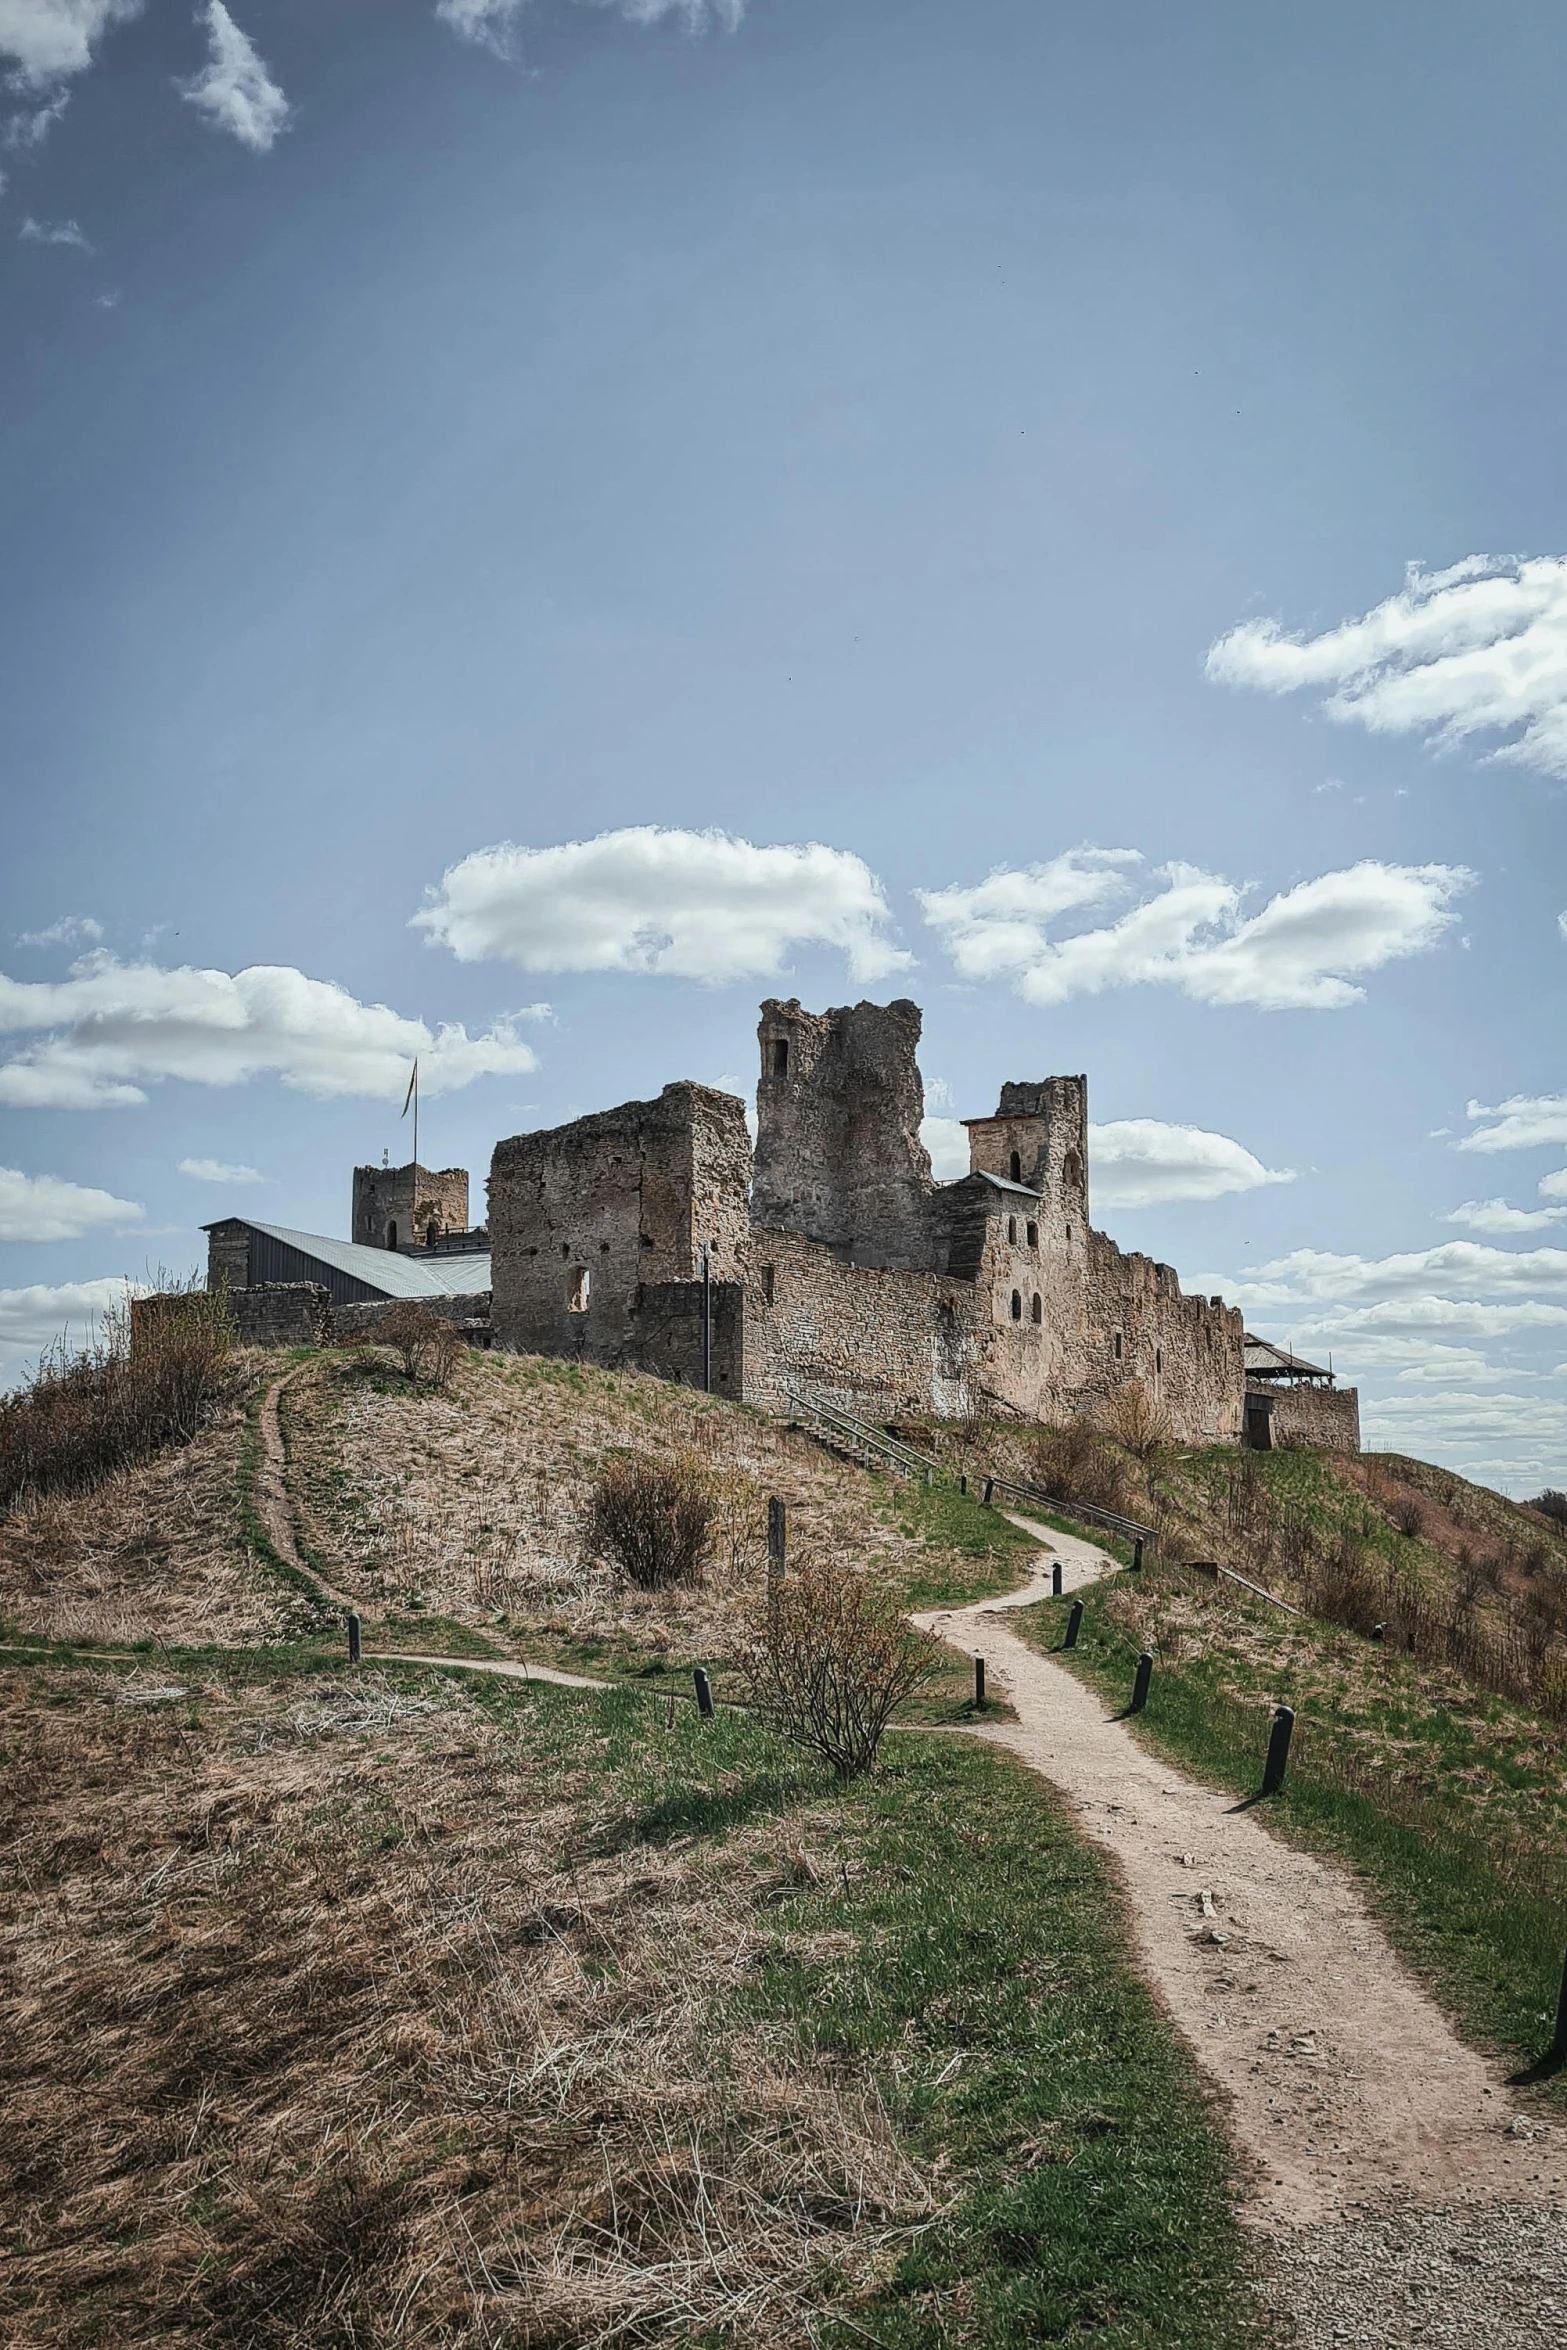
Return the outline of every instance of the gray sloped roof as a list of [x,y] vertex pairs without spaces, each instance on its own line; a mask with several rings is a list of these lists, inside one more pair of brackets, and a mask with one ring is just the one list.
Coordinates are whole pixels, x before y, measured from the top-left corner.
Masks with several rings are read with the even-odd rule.
[[1329,1378],[1330,1374],[1326,1368],[1247,1332],[1244,1339],[1244,1366],[1247,1373],[1267,1377]]
[[243,1223],[388,1297],[414,1298],[488,1292],[491,1286],[491,1258],[489,1253],[461,1254],[432,1253],[428,1260],[317,1234],[265,1224],[250,1218],[224,1219]]

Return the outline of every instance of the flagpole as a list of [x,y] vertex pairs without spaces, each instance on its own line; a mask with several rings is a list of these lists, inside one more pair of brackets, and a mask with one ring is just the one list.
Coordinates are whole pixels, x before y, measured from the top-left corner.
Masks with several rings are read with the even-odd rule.
[[419,1099],[418,1092],[418,1066],[416,1058],[413,1073],[413,1156],[415,1206],[417,1206],[418,1141]]

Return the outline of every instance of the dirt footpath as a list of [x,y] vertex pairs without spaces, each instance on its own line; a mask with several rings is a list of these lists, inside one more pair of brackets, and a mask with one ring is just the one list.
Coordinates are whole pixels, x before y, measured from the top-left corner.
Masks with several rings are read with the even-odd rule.
[[1030,1525],[1050,1549],[1031,1585],[1005,1599],[920,1618],[958,1647],[983,1654],[1019,1717],[976,1733],[1010,1748],[1074,1800],[1084,1830],[1115,1855],[1130,1896],[1137,1936],[1149,1973],[1200,2060],[1229,2096],[1234,2136],[1257,2168],[1251,2216],[1270,2221],[1320,2222],[1372,2197],[1404,2193],[1427,2205],[1493,2200],[1522,2205],[1560,2204],[1567,2196],[1567,2133],[1519,2114],[1482,2058],[1465,2047],[1397,1958],[1348,1876],[1273,1839],[1260,1814],[1195,1784],[1148,1754],[1067,1669],[1026,1646],[1006,1625],[1006,1612],[1048,1593],[1052,1556],[1062,1559],[1066,1590],[1099,1575],[1108,1563],[1090,1543]]

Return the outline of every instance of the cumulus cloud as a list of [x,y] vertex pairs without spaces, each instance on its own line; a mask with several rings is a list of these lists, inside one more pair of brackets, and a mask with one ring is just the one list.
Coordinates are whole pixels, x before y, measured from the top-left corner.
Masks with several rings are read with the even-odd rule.
[[1411,565],[1403,590],[1362,615],[1316,635],[1286,635],[1275,620],[1245,622],[1214,643],[1205,671],[1214,682],[1275,693],[1327,687],[1323,707],[1330,718],[1386,734],[1420,734],[1443,748],[1481,734],[1508,735],[1488,756],[1556,775],[1567,775],[1567,558],[1496,559],[1476,555],[1434,574]]
[[206,115],[214,127],[225,131],[258,154],[269,150],[288,123],[290,108],[281,87],[274,81],[251,40],[236,23],[221,0],[209,0],[198,21],[205,21],[209,43],[209,61],[200,73],[180,85],[182,96]]
[[56,1285],[36,1284],[20,1288],[0,1290],[0,1352],[38,1351],[65,1337],[88,1338],[103,1317],[123,1307],[129,1295],[145,1294],[145,1284],[133,1284],[117,1275]]
[[1567,1210],[1552,1208],[1525,1210],[1514,1208],[1501,1197],[1481,1201],[1466,1201],[1449,1213],[1445,1220],[1485,1234],[1497,1235],[1541,1229],[1560,1222]]
[[86,69],[100,40],[113,26],[140,14],[141,0],[0,0],[0,57],[12,60],[20,86],[40,88]]
[[229,1163],[210,1158],[184,1158],[177,1163],[179,1172],[194,1180],[231,1186],[265,1184],[269,1179],[259,1171],[244,1163]]
[[[504,57],[513,54],[517,26],[528,0],[436,0],[436,15],[463,38]],[[579,4],[610,10],[635,24],[650,25],[671,16],[680,19],[693,34],[714,26],[733,32],[743,17],[744,0],[579,0]]]
[[76,221],[71,219],[50,223],[40,221],[31,215],[26,215],[18,230],[18,240],[51,247],[73,248],[91,256],[94,249]]
[[1204,1201],[1264,1186],[1294,1181],[1293,1171],[1269,1169],[1241,1144],[1223,1135],[1196,1127],[1137,1117],[1088,1127],[1090,1195],[1096,1208],[1138,1207],[1182,1201]]
[[335,983],[316,980],[291,967],[255,966],[233,975],[216,970],[122,962],[102,950],[81,960],[64,982],[19,982],[0,975],[0,1032],[37,1038],[0,1065],[0,1102],[15,1107],[91,1108],[142,1104],[145,1084],[169,1078],[222,1087],[273,1074],[292,1089],[320,1097],[399,1095],[414,1055],[419,1056],[422,1088],[431,1095],[452,1090],[485,1075],[523,1073],[537,1066],[534,1053],[515,1031],[522,1012],[500,1019],[482,1035],[470,1037],[461,1025],[428,1026],[382,1005],[363,1004]]
[[1465,1111],[1471,1121],[1490,1121],[1457,1145],[1464,1151],[1488,1153],[1567,1144],[1567,1094],[1536,1096],[1513,1096],[1492,1107],[1472,1100]]
[[1058,938],[1050,934],[1056,918],[1133,887],[1125,869],[1138,861],[1134,852],[1085,848],[1021,870],[997,870],[979,884],[916,892],[925,917],[966,979],[1008,977],[1024,1000],[1043,1006],[1133,983],[1172,985],[1207,1005],[1337,1009],[1364,997],[1351,976],[1427,950],[1454,921],[1453,902],[1476,878],[1466,867],[1390,865],[1370,860],[1298,885],[1244,917],[1242,891],[1230,882],[1181,862],[1160,869],[1157,888],[1113,922]]
[[95,918],[85,915],[74,914],[61,917],[51,924],[36,931],[19,934],[16,943],[21,947],[43,949],[58,945],[68,945],[100,941],[103,935],[103,927]]
[[795,947],[826,947],[842,953],[855,980],[871,982],[907,965],[911,958],[888,941],[889,912],[881,884],[859,856],[820,845],[759,846],[727,834],[638,826],[540,850],[503,844],[476,851],[449,869],[412,921],[465,962],[503,958],[531,971],[620,971],[721,982],[776,976]]
[[939,1182],[958,1180],[970,1172],[970,1150],[967,1130],[959,1119],[932,1114],[922,1120],[919,1136],[930,1158],[933,1174]]
[[1237,1303],[1278,1303],[1391,1300],[1428,1294],[1445,1303],[1443,1293],[1462,1291],[1476,1298],[1525,1298],[1539,1289],[1567,1290],[1567,1249],[1545,1246],[1524,1250],[1505,1250],[1470,1241],[1452,1241],[1423,1250],[1396,1253],[1378,1259],[1302,1248],[1261,1266],[1244,1281],[1231,1285]]
[[66,1241],[106,1227],[123,1228],[144,1218],[142,1206],[96,1188],[82,1186],[52,1175],[33,1176],[16,1169],[0,1167],[0,1241]]

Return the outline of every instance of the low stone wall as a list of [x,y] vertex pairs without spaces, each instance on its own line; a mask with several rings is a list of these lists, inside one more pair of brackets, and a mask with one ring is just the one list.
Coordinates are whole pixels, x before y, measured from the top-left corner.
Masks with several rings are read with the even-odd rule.
[[[632,1309],[640,1363],[648,1372],[691,1386],[701,1387],[703,1367],[703,1283],[694,1281],[644,1284]],[[711,1283],[711,1391],[736,1400],[743,1396],[745,1290],[740,1282]]]
[[328,1291],[319,1284],[304,1282],[258,1285],[229,1291],[228,1307],[242,1345],[269,1348],[318,1347],[328,1343],[330,1308]]
[[1269,1416],[1272,1448],[1295,1445],[1357,1453],[1361,1450],[1358,1389],[1329,1388],[1304,1382],[1297,1384],[1256,1382],[1248,1386],[1248,1395],[1270,1396],[1273,1408]]
[[491,1344],[491,1292],[478,1292],[419,1297],[413,1300],[380,1300],[343,1305],[331,1310],[328,1343],[345,1343],[367,1335],[394,1305],[410,1302],[455,1325],[467,1343],[487,1349]]

